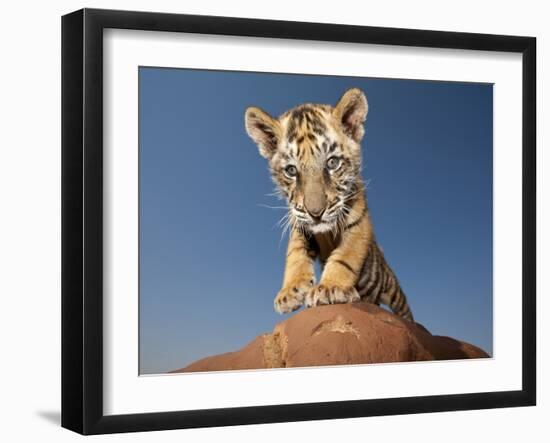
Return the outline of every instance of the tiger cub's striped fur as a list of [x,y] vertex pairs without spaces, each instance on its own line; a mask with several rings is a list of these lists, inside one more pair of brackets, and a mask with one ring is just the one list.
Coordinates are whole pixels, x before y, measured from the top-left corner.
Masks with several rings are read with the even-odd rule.
[[[257,143],[260,152],[269,162],[272,178],[288,202],[288,222],[291,229],[288,245],[283,285],[274,302],[275,309],[281,313],[293,311],[303,306],[353,302],[363,299],[378,304],[386,304],[397,314],[412,321],[412,313],[397,279],[376,242],[366,201],[365,188],[361,175],[361,145],[368,108],[366,96],[359,89],[349,89],[334,107],[316,104],[306,104],[293,108],[275,119],[257,107],[246,109],[245,124],[248,134]],[[319,259],[323,267],[320,283],[315,284],[314,259]]]

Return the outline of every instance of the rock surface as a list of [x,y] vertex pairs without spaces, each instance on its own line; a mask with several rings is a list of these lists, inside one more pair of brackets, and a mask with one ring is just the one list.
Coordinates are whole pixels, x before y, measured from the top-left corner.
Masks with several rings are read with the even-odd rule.
[[276,325],[272,333],[260,335],[240,350],[204,358],[174,372],[190,372],[316,366],[398,362],[479,358],[489,358],[488,354],[476,346],[447,337],[431,335],[422,325],[409,322],[373,304],[362,302],[357,303],[322,306],[303,310]]

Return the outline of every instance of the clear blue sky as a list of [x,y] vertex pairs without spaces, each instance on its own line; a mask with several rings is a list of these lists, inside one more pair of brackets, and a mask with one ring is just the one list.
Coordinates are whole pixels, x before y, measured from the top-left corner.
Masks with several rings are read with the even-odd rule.
[[275,116],[302,102],[334,104],[348,87],[359,87],[367,94],[369,109],[363,146],[364,177],[370,180],[367,195],[377,238],[408,297],[416,319],[436,335],[447,335],[476,344],[492,354],[492,85],[459,83],[151,68],[140,68],[140,373],[158,373],[179,368],[205,356],[238,349],[285,318],[273,311],[273,299],[280,288],[284,266],[286,239],[280,242],[281,231],[275,224],[285,211],[269,209],[261,205],[281,206],[281,202],[267,195],[274,191],[265,162],[243,128],[244,108],[255,104]]

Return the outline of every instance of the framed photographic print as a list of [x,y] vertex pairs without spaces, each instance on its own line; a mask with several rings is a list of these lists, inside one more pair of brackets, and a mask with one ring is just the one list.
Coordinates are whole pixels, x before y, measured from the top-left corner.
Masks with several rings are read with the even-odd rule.
[[535,405],[536,398],[535,71],[535,38],[231,18],[84,9],[62,17],[62,426],[84,434],[92,434]]

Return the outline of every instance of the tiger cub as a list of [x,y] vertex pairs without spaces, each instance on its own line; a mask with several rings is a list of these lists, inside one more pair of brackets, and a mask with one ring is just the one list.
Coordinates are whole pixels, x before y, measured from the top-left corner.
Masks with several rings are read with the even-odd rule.
[[[287,251],[283,285],[274,302],[275,310],[280,313],[291,312],[304,305],[308,307],[329,304],[354,302],[362,299],[374,303],[388,305],[394,313],[413,322],[413,315],[397,279],[376,242],[365,196],[365,186],[361,177],[361,145],[368,108],[366,96],[358,89],[349,89],[334,107],[318,104],[302,104],[275,118],[256,107],[248,107],[245,113],[245,126],[248,134],[258,146],[260,154],[268,160],[272,177],[278,189],[286,198],[288,206],[288,222],[291,228]],[[314,261],[318,257],[323,269],[319,284],[315,283]]]

